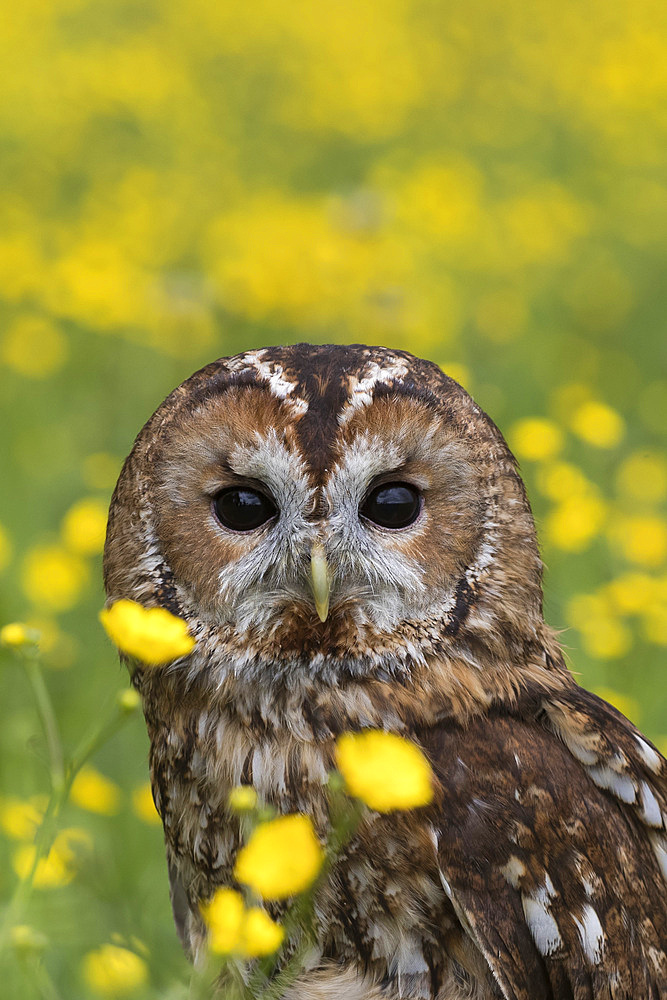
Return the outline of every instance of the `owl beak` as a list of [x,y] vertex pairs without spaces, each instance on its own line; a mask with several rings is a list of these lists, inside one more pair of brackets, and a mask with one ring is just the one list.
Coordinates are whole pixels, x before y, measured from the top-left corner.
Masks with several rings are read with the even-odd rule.
[[319,542],[314,542],[311,551],[311,584],[316,610],[319,618],[323,622],[327,619],[329,611],[330,581],[328,563],[323,545]]

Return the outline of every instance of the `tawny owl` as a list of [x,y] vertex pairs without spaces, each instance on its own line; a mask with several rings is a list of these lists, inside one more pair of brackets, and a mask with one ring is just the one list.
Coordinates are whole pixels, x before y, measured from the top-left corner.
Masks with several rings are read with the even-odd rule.
[[317,899],[319,955],[291,996],[306,998],[403,998],[541,1000],[656,1000],[667,997],[667,764],[650,742],[613,707],[576,685],[542,613],[541,570],[532,515],[515,462],[498,429],[462,388],[431,363],[386,348],[299,345],[258,350],[211,363],[174,390],[140,432],[112,498],[104,574],[109,601],[128,598],[184,616],[197,643],[194,653],[166,667],[147,669],[132,663],[150,734],[153,791],[164,825],[175,920],[186,949],[196,955],[205,935],[197,905],[222,884],[230,884],[240,828],[226,806],[230,787],[248,782],[281,812],[306,811],[321,831],[326,825],[325,784],[339,733],[373,726],[408,736],[424,749],[437,777],[435,805],[405,813],[369,814]]

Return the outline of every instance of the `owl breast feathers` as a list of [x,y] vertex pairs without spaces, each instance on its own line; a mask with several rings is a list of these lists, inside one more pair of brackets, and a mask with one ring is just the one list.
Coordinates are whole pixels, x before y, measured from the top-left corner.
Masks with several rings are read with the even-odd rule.
[[328,822],[325,784],[339,733],[373,726],[401,734],[420,744],[436,772],[436,800],[428,808],[385,815],[370,812],[317,898],[319,958],[289,996],[303,998],[474,1000],[658,1000],[667,997],[667,764],[654,747],[614,708],[577,686],[542,615],[541,566],[530,508],[512,456],[497,428],[461,387],[429,362],[383,348],[294,346],[253,351],[209,364],[175,390],[145,425],[123,469],[112,502],[105,561],[108,601],[128,598],[185,617],[198,644],[192,654],[160,669],[130,663],[142,699],[151,743],[150,762],[155,800],[164,824],[174,912],[181,939],[193,956],[205,945],[198,902],[232,881],[240,827],[226,804],[230,787],[248,782],[280,812],[305,811],[323,836]]

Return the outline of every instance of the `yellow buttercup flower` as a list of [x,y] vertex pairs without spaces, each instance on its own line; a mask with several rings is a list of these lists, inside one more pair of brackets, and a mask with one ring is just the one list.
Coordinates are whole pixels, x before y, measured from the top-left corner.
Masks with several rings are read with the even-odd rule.
[[167,663],[186,655],[191,652],[195,645],[195,640],[188,632],[187,623],[163,608],[155,608],[147,609],[135,602],[127,600],[119,600],[110,607],[100,612],[99,618],[108,635],[121,651],[147,664],[156,666]]
[[15,840],[32,841],[41,822],[47,805],[47,797],[39,795],[26,800],[14,797],[9,797],[0,802],[0,826],[7,835]]
[[200,904],[200,910],[209,933],[208,942],[210,950],[217,954],[229,954],[239,951],[245,909],[242,895],[237,891],[230,888],[219,888],[210,901]]
[[633,639],[631,630],[620,620],[611,616],[602,616],[598,618],[592,618],[580,627],[583,648],[592,658],[603,660],[617,659],[625,655],[631,648]]
[[228,796],[228,803],[231,809],[236,812],[250,812],[256,808],[258,801],[257,793],[253,787],[248,785],[241,785],[231,789]]
[[582,552],[601,531],[606,515],[606,509],[602,500],[593,493],[572,496],[559,503],[550,513],[545,520],[545,535],[552,544],[566,552]]
[[426,805],[433,800],[432,773],[430,765],[421,750],[413,743],[394,734],[378,730],[368,730],[357,734],[345,733],[337,740],[337,763],[351,795],[360,799],[371,808],[381,812],[388,812],[399,809],[409,809]]
[[143,987],[148,982],[148,967],[143,958],[128,949],[112,944],[106,944],[84,956],[82,968],[83,977],[88,987],[94,992],[103,997],[116,997],[128,995]]
[[234,874],[238,881],[250,887],[266,900],[284,899],[307,889],[317,877],[324,859],[324,853],[317,838],[310,818],[300,814],[290,814],[259,824],[253,832],[247,844],[238,853]]
[[594,618],[607,617],[612,613],[609,602],[604,594],[583,594],[576,594],[568,600],[565,609],[565,616],[568,623],[581,630],[586,627],[587,623]]
[[114,815],[118,812],[120,803],[120,790],[116,784],[92,767],[86,765],[77,774],[71,786],[70,795],[71,801],[78,806],[91,812],[109,816]]
[[272,954],[280,947],[285,935],[284,928],[273,920],[261,907],[251,907],[246,912],[242,928],[241,941],[241,952],[247,957],[260,957]]
[[595,401],[587,401],[574,411],[570,423],[572,430],[581,438],[588,443],[600,448],[611,448],[616,446],[624,436],[625,426],[623,419],[614,409],[603,403]]
[[200,910],[208,931],[208,946],[213,953],[226,955],[235,954],[246,958],[259,957],[274,953],[280,946],[284,938],[284,929],[278,924],[261,908],[256,906],[246,909],[243,898],[239,892],[230,888],[224,887],[217,890],[211,900],[200,904]]
[[575,495],[586,494],[595,489],[578,467],[564,461],[554,461],[540,468],[537,474],[537,485],[542,493],[554,501],[563,501]]
[[59,369],[66,359],[68,352],[68,342],[57,326],[48,318],[35,315],[25,315],[18,318],[9,326],[0,345],[0,356],[3,362],[22,375],[40,379],[47,377]]
[[79,599],[89,575],[87,564],[78,556],[57,545],[36,546],[27,555],[23,565],[22,582],[24,591],[30,600],[39,606],[59,612],[68,610],[74,606]]
[[48,940],[45,935],[28,925],[23,924],[15,925],[11,928],[10,937],[12,946],[17,953],[26,958],[42,954],[46,949],[48,945]]
[[157,826],[161,825],[161,820],[154,803],[150,782],[146,782],[133,790],[132,795],[132,805],[135,815],[144,822],[148,824]]
[[547,418],[526,418],[514,424],[508,435],[511,447],[518,457],[530,461],[540,461],[552,459],[561,451],[564,443],[564,435],[559,426]]
[[101,552],[104,546],[107,518],[107,505],[101,501],[94,498],[87,498],[79,501],[72,506],[65,515],[62,526],[62,537],[67,548],[78,554],[86,556],[94,555]]
[[604,589],[614,607],[622,614],[634,614],[642,612],[653,598],[657,590],[656,581],[649,575],[637,572],[631,572],[622,575],[609,582]]
[[646,451],[632,454],[623,462],[618,471],[616,479],[619,491],[632,500],[647,503],[657,503],[664,499],[667,494],[667,461],[662,455]]
[[136,689],[130,687],[119,691],[116,697],[116,703],[122,712],[129,715],[135,712],[141,705],[141,697]]
[[657,645],[663,646],[667,646],[667,605],[663,603],[652,602],[645,609],[642,617],[643,633],[648,641]]
[[[82,853],[90,850],[92,846],[90,835],[84,830],[77,828],[66,828],[58,833],[48,855],[38,861],[34,879],[34,887],[41,889],[57,888],[69,884],[75,876],[79,858]],[[12,859],[15,872],[22,879],[27,878],[32,868],[35,858],[35,846],[27,844],[18,848]]]
[[36,644],[39,640],[39,632],[22,623],[14,622],[3,626],[0,630],[0,645],[15,648],[19,648]]
[[611,526],[610,535],[612,541],[627,560],[638,565],[648,567],[657,567],[667,559],[667,523],[662,519],[653,515],[639,515],[617,518]]

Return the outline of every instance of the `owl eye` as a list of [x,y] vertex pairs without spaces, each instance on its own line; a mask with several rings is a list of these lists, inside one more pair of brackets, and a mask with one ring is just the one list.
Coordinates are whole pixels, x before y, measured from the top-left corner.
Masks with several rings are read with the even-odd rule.
[[396,529],[405,527],[414,522],[418,516],[422,506],[420,492],[410,484],[400,483],[384,483],[374,489],[365,500],[360,509],[361,515],[379,526]]
[[236,531],[250,531],[257,528],[276,515],[277,509],[271,500],[259,491],[246,487],[233,487],[224,490],[213,499],[213,508],[218,519],[222,525]]

